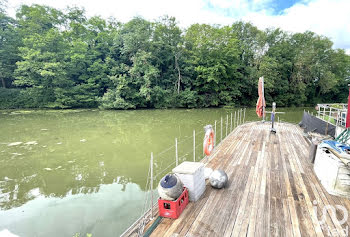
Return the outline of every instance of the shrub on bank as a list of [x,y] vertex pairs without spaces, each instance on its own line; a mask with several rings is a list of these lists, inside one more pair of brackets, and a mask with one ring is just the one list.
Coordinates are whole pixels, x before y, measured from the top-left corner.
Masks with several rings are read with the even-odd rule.
[[40,107],[40,101],[38,101],[38,99],[37,95],[33,95],[35,91],[26,89],[26,90],[22,89],[8,88],[0,88],[0,109],[8,109],[29,108],[36,108]]

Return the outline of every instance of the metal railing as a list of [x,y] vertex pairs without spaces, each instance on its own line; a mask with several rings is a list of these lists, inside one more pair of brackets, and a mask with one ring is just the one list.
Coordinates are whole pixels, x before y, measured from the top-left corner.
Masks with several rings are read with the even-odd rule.
[[345,127],[346,121],[347,108],[347,104],[317,104],[317,117],[325,121],[325,122],[333,124],[338,127]]
[[[193,161],[196,162],[196,149],[203,145],[202,141],[196,144],[196,137],[204,135],[204,129],[199,132],[193,129],[193,134],[181,141],[177,138],[175,138],[175,144],[160,152],[155,154],[151,151],[150,158],[150,162],[147,180],[146,185],[146,191],[150,194],[145,196],[144,204],[140,218],[124,232],[121,236],[126,236],[131,229],[136,227],[136,222],[140,222],[139,223],[138,233],[141,237],[148,220],[154,218],[154,210],[157,198],[154,194],[156,190],[153,185],[154,181],[161,178],[167,172],[171,171],[175,167],[181,162],[187,160],[191,151],[187,150],[183,151],[184,155],[179,157],[179,146],[183,145],[191,140],[192,137],[193,141]],[[226,115],[225,121],[221,115],[220,120],[214,120],[214,152],[217,146],[219,146],[224,139],[237,127],[245,122],[246,114],[246,108],[233,111],[229,114]],[[155,159],[159,158],[163,159],[168,156],[174,157],[174,160],[164,168],[160,169],[156,169]],[[220,132],[220,140],[217,144],[217,136]],[[204,155],[200,160],[200,161],[208,157]],[[169,152],[174,152],[171,154],[165,155]],[[160,167],[163,163],[162,161]]]

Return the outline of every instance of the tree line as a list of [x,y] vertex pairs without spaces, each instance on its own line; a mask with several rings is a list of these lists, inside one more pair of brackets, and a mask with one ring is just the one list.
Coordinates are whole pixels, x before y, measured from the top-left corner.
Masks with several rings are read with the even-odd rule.
[[137,16],[125,24],[111,18],[107,20],[97,16],[88,18],[82,8],[68,8],[64,11],[41,5],[22,5],[17,11],[15,19],[5,13],[5,7],[1,3],[0,22],[0,108],[88,108],[97,107],[109,109],[164,108],[176,107],[193,108],[197,107],[236,106],[252,106],[256,103],[258,77],[265,76],[265,97],[267,102],[275,101],[278,106],[304,106],[322,102],[346,102],[350,75],[350,56],[342,49],[334,49],[332,40],[309,31],[302,33],[290,33],[277,28],[261,30],[249,23],[239,21],[227,26],[200,24],[194,24],[185,29],[180,28],[175,18],[166,16],[151,22]]

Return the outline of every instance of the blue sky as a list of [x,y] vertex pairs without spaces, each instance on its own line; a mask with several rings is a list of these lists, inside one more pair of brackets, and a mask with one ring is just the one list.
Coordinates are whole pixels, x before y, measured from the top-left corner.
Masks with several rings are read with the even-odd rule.
[[[301,3],[304,1],[298,0],[300,1],[294,0],[285,0],[281,1],[277,0],[264,1],[260,1],[260,3],[255,3],[257,2],[253,0],[250,0],[246,1],[252,10],[257,11],[263,10],[265,9],[269,9],[271,15],[278,15],[282,14],[284,10],[289,8],[291,7],[297,3]],[[211,11],[217,12],[223,14],[228,17],[235,17],[240,14],[239,8],[231,7],[219,7],[214,3],[217,1],[206,0],[205,3],[206,3],[205,8],[206,10]],[[234,3],[234,0],[230,2]],[[234,6],[234,4],[231,5]]]
[[297,2],[301,2],[302,1],[290,0],[284,0],[282,1],[276,0],[271,3],[272,8],[274,9],[276,14],[279,14],[284,10],[291,7],[297,3]]
[[260,29],[274,27],[278,27],[290,32],[302,32],[309,30],[328,37],[334,42],[334,48],[344,48],[350,55],[350,0],[238,0],[97,0],[9,0],[9,13],[14,16],[16,7],[17,8],[22,4],[31,4],[35,3],[48,5],[57,8],[63,9],[67,6],[73,6],[84,7],[89,16],[99,15],[105,18],[113,17],[120,21],[125,22],[136,16],[141,16],[149,20],[155,20],[164,15],[174,16],[182,27],[186,27],[194,23],[219,24],[224,25],[231,24],[235,21],[241,20],[252,23]]

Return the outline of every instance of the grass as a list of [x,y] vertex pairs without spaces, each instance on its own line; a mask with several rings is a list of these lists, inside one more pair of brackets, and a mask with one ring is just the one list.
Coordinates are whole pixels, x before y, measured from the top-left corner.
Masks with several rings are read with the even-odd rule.
[[335,125],[336,125],[336,120],[332,117],[327,116],[329,115],[325,115],[323,119],[326,121],[330,121],[328,122],[331,123]]

